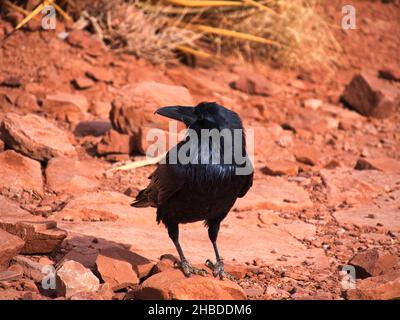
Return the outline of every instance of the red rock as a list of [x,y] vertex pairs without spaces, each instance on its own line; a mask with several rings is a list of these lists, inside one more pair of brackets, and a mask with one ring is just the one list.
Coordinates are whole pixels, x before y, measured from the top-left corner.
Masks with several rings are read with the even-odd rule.
[[0,291],[0,300],[23,300],[24,298],[25,293],[14,289],[9,289]]
[[0,271],[0,282],[5,281],[15,281],[21,279],[23,275],[23,272],[22,267],[21,267],[17,265],[13,265],[8,268],[8,269],[4,271]]
[[317,99],[308,99],[304,101],[303,102],[304,107],[309,109],[316,110],[317,110],[322,107],[323,103],[321,100]]
[[28,83],[26,83],[24,87],[25,91],[37,97],[37,99],[39,99],[43,101],[43,99],[45,99],[47,93],[50,91],[49,88],[45,87],[44,84],[45,83],[30,82]]
[[91,136],[98,137],[103,135],[108,131],[111,129],[111,123],[107,120],[95,120],[91,121],[80,121],[76,126],[74,132],[75,135],[80,137],[87,136]]
[[57,224],[55,221],[47,220],[38,216],[34,216],[22,209],[15,203],[0,195],[0,228],[23,239],[25,243],[22,249],[21,253],[26,254],[38,254],[49,253],[53,251],[55,247],[59,245],[63,241],[66,236],[66,232],[57,228]]
[[73,80],[73,82],[74,86],[78,89],[82,89],[81,90],[90,88],[94,86],[94,81],[89,78],[85,77],[79,77]]
[[0,139],[0,152],[3,152],[5,148],[5,144],[4,144],[3,140]]
[[89,112],[90,112],[95,115],[98,116],[103,119],[107,118],[108,119],[109,118],[109,114],[111,110],[111,103],[110,103],[106,101],[94,101],[89,108]]
[[161,256],[160,259],[151,271],[151,273],[152,275],[157,273],[165,271],[168,269],[174,268],[179,262],[180,261],[176,256],[169,254],[165,254]]
[[389,273],[393,270],[396,265],[398,261],[397,257],[392,255],[383,253],[377,249],[372,249],[356,254],[348,263],[356,268],[356,277],[362,279],[373,276],[378,276]]
[[32,214],[44,217],[47,217],[53,213],[57,208],[53,207],[49,205],[42,205],[44,206],[32,207],[30,209]]
[[26,243],[21,253],[28,254],[42,254],[51,253],[65,238],[68,234],[63,230],[57,228],[57,224],[53,221],[44,221],[39,219],[36,221],[31,221],[27,222],[23,221],[16,224],[16,234],[26,241]]
[[362,73],[360,74],[356,74],[348,85],[347,85],[342,97],[343,101],[351,108],[366,116],[372,116],[380,118],[386,117],[394,113],[399,108],[400,100],[400,90],[381,80],[369,74]]
[[264,293],[264,289],[262,288],[245,288],[244,291],[247,297],[250,298],[254,298],[262,296]]
[[260,74],[249,70],[244,70],[239,74],[239,79],[231,84],[233,88],[249,94],[256,94],[268,96],[272,96],[278,94],[280,91],[278,86],[274,83],[270,81]]
[[82,291],[78,292],[70,297],[70,300],[112,300],[113,298],[114,293],[112,289],[111,288],[110,284],[106,283],[102,284],[101,284],[98,290],[94,292],[88,292]]
[[276,121],[275,118],[280,118],[280,114],[275,113],[275,110],[267,109],[263,100],[260,96],[251,96],[249,100],[246,101],[246,106],[245,111],[241,106],[236,103],[238,102],[233,102],[229,101],[225,102],[233,111],[238,113],[241,117],[249,120],[262,121],[268,119],[272,121]]
[[[169,129],[169,120],[164,117],[154,115],[155,111],[162,106],[175,105],[181,105],[185,106],[193,105],[193,101],[191,96],[187,89],[183,87],[175,86],[154,82],[141,82],[137,84],[124,87],[113,103],[112,109],[110,113],[110,118],[114,129],[122,133],[133,135],[136,142],[140,131],[141,127],[150,127],[162,129],[168,131]],[[177,127],[183,129],[182,125]]]
[[65,132],[43,118],[36,115],[30,114],[24,116],[20,116],[16,114],[9,113],[4,116],[1,128],[2,137],[8,146],[28,156],[38,160],[48,160],[53,157],[65,155],[66,156],[74,156],[76,152],[66,135]]
[[281,135],[279,136],[275,142],[281,147],[284,148],[288,148],[292,146],[293,144],[293,133],[289,131],[283,131]]
[[320,109],[320,111],[326,113],[334,118],[339,121],[339,128],[343,130],[354,130],[352,129],[360,130],[366,120],[363,116],[356,112],[339,106],[328,104],[324,104]]
[[61,93],[57,93],[55,94],[47,95],[43,102],[42,109],[47,113],[51,115],[56,119],[60,121],[66,121],[74,124],[87,117],[86,112],[88,110],[89,104],[85,96],[77,94]]
[[83,266],[92,270],[96,270],[96,260],[98,253],[98,249],[94,248],[91,242],[86,243],[78,240],[80,245],[74,247],[71,243],[71,239],[66,239],[66,246],[70,245],[73,246],[63,258],[61,262],[72,260],[78,262],[83,265]]
[[91,271],[83,266],[77,262],[71,260],[63,263],[56,273],[56,285],[57,295],[64,297],[69,298],[80,292],[96,292],[99,288],[100,285],[99,280]]
[[185,277],[181,270],[174,269],[170,269],[163,272],[155,274],[143,282],[140,288],[135,295],[136,298],[142,300],[196,300],[200,299],[221,300],[245,300],[246,296],[242,288],[235,283],[229,280],[222,281],[211,276],[202,277],[204,276],[194,275],[189,278]]
[[93,67],[86,71],[86,75],[94,80],[99,81],[101,81],[109,83],[113,81],[114,77],[114,76],[113,72],[105,68],[99,67]]
[[283,160],[266,161],[265,166],[262,170],[265,173],[272,176],[291,175],[297,175],[298,171],[298,166],[294,162],[287,160],[281,159]]
[[233,276],[237,279],[242,279],[246,276],[247,272],[247,267],[244,265],[235,264],[224,262],[224,270],[229,274]]
[[[9,108],[5,108],[6,109],[4,110],[14,109],[15,107],[16,101],[18,97],[18,95],[22,92],[18,90],[6,90],[5,92],[1,92],[0,95],[1,100],[0,100],[2,104],[2,108],[3,108],[6,106],[10,107]],[[5,116],[4,115],[3,113],[1,119]]]
[[312,294],[312,295],[304,293],[306,294],[297,293],[293,294],[292,294],[291,298],[295,300],[333,300],[334,298],[334,296],[329,292],[317,292],[316,294]]
[[305,130],[313,133],[318,134],[329,132],[334,129],[337,129],[339,125],[339,120],[331,115],[326,113],[319,110],[315,111],[311,109],[301,109],[301,112],[297,112],[290,115],[289,114],[289,118],[283,125],[294,131],[298,133],[298,134]]
[[86,114],[77,106],[73,104],[64,102],[56,102],[52,101],[44,100],[42,107],[43,111],[56,119],[56,120],[69,123],[74,124],[86,118]]
[[385,173],[374,170],[356,170],[338,167],[334,169],[322,169],[320,172],[322,178],[327,187],[328,193],[328,200],[330,204],[335,206],[339,205],[348,199],[353,199],[361,204],[371,202],[374,197],[383,192],[389,187],[391,189],[395,188],[395,181],[398,180],[398,176],[393,174]]
[[332,160],[331,160],[326,163],[325,162],[324,168],[327,169],[335,169],[340,167],[341,165],[342,164],[338,161],[334,159]]
[[45,275],[43,271],[44,266],[48,265],[52,265],[52,263],[49,263],[37,262],[33,260],[26,256],[20,255],[18,255],[13,258],[12,263],[14,263],[22,268],[23,275],[27,278],[31,279],[35,282],[38,283],[42,281]]
[[126,134],[121,134],[114,130],[109,130],[103,137],[99,144],[97,146],[97,151],[99,155],[114,154],[130,154],[133,150],[133,145],[132,140],[130,136]]
[[346,292],[347,299],[354,300],[383,300],[400,299],[400,273],[397,272],[369,278],[356,282],[356,289],[351,289]]
[[42,24],[40,19],[32,19],[22,28],[25,28],[31,32],[37,32],[43,30],[42,28]]
[[186,67],[184,68],[168,68],[166,71],[167,76],[177,85],[180,85],[186,87],[190,91],[192,95],[195,95],[203,97],[212,97],[216,92],[221,93],[227,93],[229,90],[224,82],[220,78],[216,79],[210,77],[210,75],[207,71],[207,69]]
[[110,284],[114,290],[123,286],[138,284],[139,283],[139,279],[136,273],[132,268],[131,264],[125,261],[118,260],[103,254],[98,254],[96,261],[97,270],[101,276],[102,280],[106,283]]
[[[120,261],[128,262],[139,278],[147,277],[156,263],[132,251],[132,249],[126,249],[125,246],[114,244],[108,240],[105,240],[101,237],[97,238],[91,237],[70,237],[65,241],[64,248],[68,248],[68,253],[63,257],[62,261],[74,260],[80,263],[86,267],[96,272],[96,260],[99,254]],[[119,225],[116,223],[110,223],[114,226],[120,227],[127,224],[125,223]],[[70,226],[75,226],[78,224],[73,222]],[[101,230],[105,224],[99,226]],[[82,225],[91,225],[86,223],[82,223]]]
[[76,194],[61,211],[55,214],[54,217],[59,220],[70,221],[115,221],[122,218],[122,219],[127,218],[136,212],[130,205],[133,199],[120,193],[107,191],[105,192],[87,192],[80,194]]
[[152,270],[156,263],[132,251],[124,249],[117,247],[111,247],[100,250],[100,254],[111,259],[121,261],[128,263],[131,267],[136,273],[138,278],[143,278],[148,276]]
[[248,193],[245,198],[238,199],[234,207],[237,211],[260,210],[264,209],[281,210],[294,211],[301,210],[312,207],[313,205],[307,192],[302,188],[293,183],[288,182],[282,178],[272,178],[272,177],[266,181],[259,182],[256,180],[253,186]]
[[22,109],[29,111],[38,111],[39,109],[39,105],[38,105],[36,97],[32,94],[25,92],[23,92],[17,97],[16,102],[16,106]]
[[69,33],[67,40],[67,42],[71,45],[75,47],[82,48],[86,50],[86,52],[92,56],[97,56],[101,55],[104,51],[104,48],[102,44],[99,40],[99,39],[94,36],[91,36],[88,32],[81,30],[76,29]]
[[67,105],[71,105],[77,107],[80,111],[85,112],[89,109],[89,105],[88,101],[85,96],[78,94],[61,93],[57,93],[55,94],[47,95],[45,101],[44,100],[44,105],[48,105],[55,108],[59,108],[62,106]]
[[271,124],[264,126],[257,126],[253,127],[254,138],[253,142],[249,135],[246,135],[246,143],[248,152],[254,151],[255,154],[260,158],[268,159],[269,161],[273,161],[282,159],[291,160],[295,160],[293,156],[288,152],[280,147],[276,143],[283,134],[284,131],[279,124]]
[[299,144],[295,146],[293,151],[297,161],[305,164],[314,166],[315,165],[319,163],[319,152],[314,146],[300,145]]
[[101,178],[103,165],[97,161],[93,160],[77,161],[79,160],[62,157],[51,158],[46,167],[46,181],[49,188],[58,194],[62,193],[66,193],[70,194],[93,190],[97,189],[100,184],[98,178]]
[[3,269],[7,268],[8,265],[10,261],[14,256],[18,255],[24,245],[24,241],[17,237],[7,232],[0,229],[0,270]]
[[43,257],[40,257],[38,262],[43,265],[52,265],[54,263],[50,258],[46,256],[41,256]]
[[41,167],[39,162],[23,156],[20,154],[12,150],[8,150],[0,153],[0,190],[9,190],[13,193],[22,193],[23,191],[34,192],[41,195],[43,192],[43,185]]
[[[372,205],[369,206],[363,205],[351,209],[347,209],[337,210],[333,215],[340,225],[356,225],[360,227],[376,227],[378,223],[383,226],[389,230],[400,231],[400,218],[398,214],[398,208],[379,208]],[[373,215],[374,219],[370,219],[371,215]]]
[[386,172],[400,173],[400,161],[397,160],[392,158],[382,157],[380,158],[362,158],[358,159],[356,165],[355,164],[355,169],[362,170],[372,170],[370,169]]

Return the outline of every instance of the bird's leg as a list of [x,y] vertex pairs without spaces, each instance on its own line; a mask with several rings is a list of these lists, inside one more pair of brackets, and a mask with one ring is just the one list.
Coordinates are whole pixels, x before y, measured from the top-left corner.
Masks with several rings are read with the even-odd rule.
[[184,255],[184,254],[179,242],[179,228],[178,224],[171,224],[173,225],[168,225],[168,233],[175,246],[180,258],[180,266],[182,270],[186,277],[190,277],[192,273],[193,274],[206,275],[207,271],[206,270],[197,268],[190,265],[190,264]]
[[213,245],[214,250],[216,258],[216,264],[212,263],[209,259],[206,261],[206,265],[211,269],[213,270],[213,274],[216,278],[218,275],[221,280],[225,278],[232,280],[235,278],[229,274],[225,272],[224,267],[223,259],[220,257],[219,252],[217,246],[217,238],[219,230],[220,225],[220,221],[219,220],[215,221],[210,219],[209,223],[209,227],[208,231],[209,237]]

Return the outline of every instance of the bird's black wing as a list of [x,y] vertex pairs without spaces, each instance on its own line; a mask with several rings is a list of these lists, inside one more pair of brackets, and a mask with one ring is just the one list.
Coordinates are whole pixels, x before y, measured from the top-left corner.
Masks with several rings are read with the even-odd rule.
[[243,176],[247,178],[245,178],[244,184],[238,195],[239,199],[240,198],[244,197],[253,184],[253,178],[254,172],[253,172],[249,175]]
[[148,206],[157,207],[164,203],[172,196],[177,192],[182,189],[184,183],[184,179],[182,179],[174,169],[174,166],[169,165],[165,164],[160,164],[154,172],[150,176],[151,181],[146,189],[140,191],[135,201],[131,206],[138,207],[144,207]]

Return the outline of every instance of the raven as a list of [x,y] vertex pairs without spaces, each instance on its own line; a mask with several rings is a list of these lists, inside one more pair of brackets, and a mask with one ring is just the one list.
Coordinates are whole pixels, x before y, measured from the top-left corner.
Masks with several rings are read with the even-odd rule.
[[[245,135],[241,119],[236,113],[214,102],[203,102],[194,107],[184,106],[167,106],[159,109],[154,113],[183,122],[191,133],[187,133],[185,138],[169,151],[149,178],[151,180],[147,188],[139,192],[132,206],[140,208],[150,206],[157,208],[157,222],[162,222],[166,227],[180,257],[180,266],[187,277],[193,274],[206,274],[205,270],[192,267],[185,257],[179,242],[179,224],[203,221],[208,228],[208,234],[213,246],[216,258],[215,265],[209,259],[205,262],[213,271],[213,275],[222,278],[229,276],[225,273],[223,261],[219,254],[216,241],[221,221],[225,218],[237,199],[243,197],[253,184],[253,167],[246,152]],[[231,133],[231,141],[221,134],[216,141],[211,134],[204,138],[203,131]],[[240,160],[234,154],[238,148],[240,152]],[[239,174],[238,169],[251,168]],[[193,133],[197,136],[198,140],[193,138]],[[235,130],[240,133],[235,135]]]

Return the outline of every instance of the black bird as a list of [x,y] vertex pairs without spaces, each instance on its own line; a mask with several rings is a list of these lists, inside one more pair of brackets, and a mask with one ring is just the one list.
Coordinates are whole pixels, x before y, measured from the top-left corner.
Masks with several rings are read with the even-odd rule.
[[[157,110],[157,114],[183,122],[191,131],[187,136],[166,154],[165,159],[150,176],[151,181],[146,189],[141,190],[132,206],[137,207],[144,207],[151,206],[157,208],[157,222],[163,222],[177,250],[181,260],[180,265],[185,275],[189,277],[191,273],[204,274],[205,270],[195,268],[191,266],[185,257],[179,242],[179,224],[200,221],[204,221],[216,255],[216,264],[207,259],[206,263],[213,271],[214,276],[218,276],[222,279],[227,276],[224,270],[224,265],[217,248],[217,238],[221,221],[225,218],[237,199],[244,196],[252,185],[253,179],[253,168],[246,152],[244,129],[240,117],[234,112],[214,102],[202,102],[195,107],[177,106],[164,107]],[[219,132],[231,133],[233,139],[231,144],[221,137],[213,142],[212,138],[206,139],[201,139],[202,128]],[[179,154],[188,156],[192,161],[183,161]],[[241,158],[234,156],[235,147],[239,149]],[[190,138],[193,133],[197,134],[198,140]],[[238,170],[248,169],[238,174]]]

